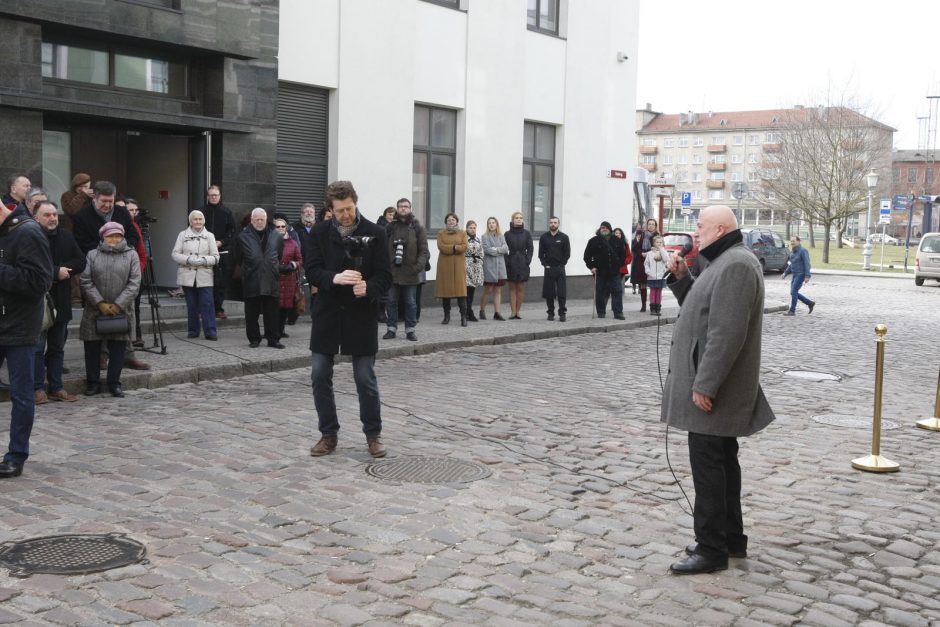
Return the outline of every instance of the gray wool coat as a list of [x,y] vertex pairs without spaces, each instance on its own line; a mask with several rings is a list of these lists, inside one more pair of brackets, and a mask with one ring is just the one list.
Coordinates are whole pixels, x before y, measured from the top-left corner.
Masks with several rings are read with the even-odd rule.
[[[694,433],[729,437],[748,436],[766,427],[775,417],[759,385],[764,287],[761,267],[755,256],[739,242],[721,253],[695,278],[688,275],[669,285],[681,306],[674,333],[669,368],[664,390],[661,420],[676,428]],[[712,398],[712,411],[706,414],[692,403],[693,390]]]
[[493,235],[487,232],[482,235],[481,240],[484,253],[483,265],[484,277],[484,281],[488,283],[496,283],[500,280],[504,280],[508,279],[505,257],[510,251],[503,235]]
[[[103,243],[88,253],[86,266],[80,278],[81,289],[85,302],[79,333],[81,341],[113,340],[131,340],[129,330],[135,328],[134,301],[141,285],[141,273],[139,259],[136,251],[128,247],[125,240],[121,245],[112,250]],[[97,333],[95,321],[99,314],[97,305],[102,302],[117,304],[129,318],[129,328],[127,333],[101,336]]]

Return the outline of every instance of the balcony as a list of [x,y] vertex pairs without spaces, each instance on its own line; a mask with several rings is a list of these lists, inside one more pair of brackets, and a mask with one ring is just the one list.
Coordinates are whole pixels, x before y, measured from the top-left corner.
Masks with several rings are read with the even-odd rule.
[[653,163],[643,163],[645,164],[640,164],[640,166],[650,172],[655,172],[657,168],[657,164]]
[[762,144],[763,151],[769,153],[774,153],[782,151],[782,144],[778,142],[774,143],[766,143]]
[[725,186],[725,181],[717,181],[709,180],[705,182],[708,189],[723,189]]
[[707,171],[726,171],[726,163],[707,163]]
[[724,144],[711,144],[706,147],[707,152],[712,153],[725,153],[727,150],[727,146]]
[[657,146],[640,146],[640,154],[645,155],[653,155],[657,154],[658,150]]

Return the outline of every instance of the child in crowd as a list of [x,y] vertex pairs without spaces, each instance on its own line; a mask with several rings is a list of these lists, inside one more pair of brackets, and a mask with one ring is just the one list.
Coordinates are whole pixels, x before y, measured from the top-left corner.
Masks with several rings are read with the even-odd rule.
[[651,315],[659,316],[661,313],[662,291],[665,286],[665,275],[667,271],[667,264],[671,254],[664,248],[663,239],[660,235],[655,235],[652,239],[651,249],[645,257],[644,266],[648,279],[650,310]]

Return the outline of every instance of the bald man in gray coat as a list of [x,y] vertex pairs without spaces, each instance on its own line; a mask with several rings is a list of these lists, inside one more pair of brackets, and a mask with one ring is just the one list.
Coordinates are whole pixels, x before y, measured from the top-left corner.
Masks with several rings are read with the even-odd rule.
[[702,210],[695,233],[705,266],[694,279],[680,256],[672,255],[668,266],[672,276],[667,283],[682,307],[674,332],[669,371],[665,385],[661,419],[669,425],[688,432],[689,457],[695,489],[694,524],[696,543],[686,548],[689,557],[669,567],[675,575],[711,572],[727,568],[728,557],[746,557],[747,537],[744,533],[740,499],[741,483],[737,437],[750,435],[766,427],[775,417],[759,385],[764,288],[762,270],[757,259],[744,245],[733,211],[725,206],[711,206]]

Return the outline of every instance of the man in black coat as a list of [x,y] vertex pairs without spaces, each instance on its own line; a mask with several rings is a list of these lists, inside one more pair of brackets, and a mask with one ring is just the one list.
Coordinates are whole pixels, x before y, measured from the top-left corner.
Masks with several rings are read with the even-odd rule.
[[221,202],[221,191],[217,185],[211,185],[207,190],[207,203],[199,208],[205,218],[205,228],[215,236],[217,247],[220,253],[220,262],[213,267],[213,292],[216,318],[227,319],[223,305],[226,290],[229,285],[232,265],[229,258],[236,233],[236,226],[232,212]]
[[259,347],[262,335],[258,324],[259,313],[263,318],[264,328],[264,336],[269,347],[280,349],[286,348],[280,343],[279,326],[280,311],[279,306],[279,263],[284,241],[268,223],[266,211],[260,207],[254,209],[250,216],[250,223],[237,235],[234,250],[234,265],[241,267],[241,272],[246,322],[246,330],[250,348]]
[[114,184],[108,181],[97,181],[93,186],[92,205],[83,207],[73,218],[73,232],[80,249],[86,254],[97,247],[100,241],[99,230],[106,223],[112,221],[121,224],[124,229],[126,242],[131,249],[136,249],[139,239],[130,214],[125,207],[115,205],[116,188]]
[[559,320],[562,322],[566,321],[566,276],[565,267],[570,257],[570,242],[568,236],[559,230],[560,220],[555,215],[549,218],[549,231],[541,235],[539,241],[538,257],[544,269],[542,296],[547,302],[547,319],[553,322],[555,311],[554,301],[557,295]]
[[312,384],[321,438],[311,449],[312,456],[327,455],[335,450],[339,428],[332,382],[335,354],[352,355],[353,372],[359,400],[360,414],[369,452],[374,457],[384,457],[386,450],[380,439],[382,429],[379,390],[374,371],[375,356],[378,349],[376,317],[380,300],[387,292],[391,284],[390,264],[385,231],[363,217],[357,209],[358,196],[350,181],[335,181],[326,190],[326,208],[332,211],[334,219],[316,224],[310,233],[305,268],[309,282],[319,290],[314,310],[310,344],[312,355]]
[[610,222],[603,221],[596,235],[588,241],[584,254],[584,260],[587,266],[595,276],[595,304],[598,317],[605,318],[607,303],[609,298],[614,317],[619,320],[624,320],[622,303],[623,287],[619,272],[625,261],[626,253],[625,243],[613,234]]
[[[50,292],[56,312],[53,325],[42,333],[36,346],[34,375],[35,403],[42,404],[50,399],[69,402],[76,401],[77,397],[68,393],[64,388],[63,381],[64,350],[68,333],[67,326],[72,317],[70,293],[70,277],[82,274],[86,264],[86,259],[70,231],[59,227],[58,207],[51,201],[43,201],[37,208],[35,218],[43,230],[48,240],[53,264],[53,282]],[[48,392],[45,386],[48,379]]]
[[19,476],[29,455],[29,440],[33,424],[35,408],[33,377],[35,347],[41,331],[44,298],[52,283],[53,265],[48,243],[42,229],[30,216],[24,205],[18,203],[12,211],[6,204],[0,204],[0,313],[0,359],[6,359],[10,376],[11,417],[9,446],[0,466],[0,479]]
[[7,180],[7,190],[2,197],[2,203],[8,207],[11,211],[19,204],[26,205],[27,196],[31,187],[31,183],[27,176],[23,174],[16,173],[9,176]]

